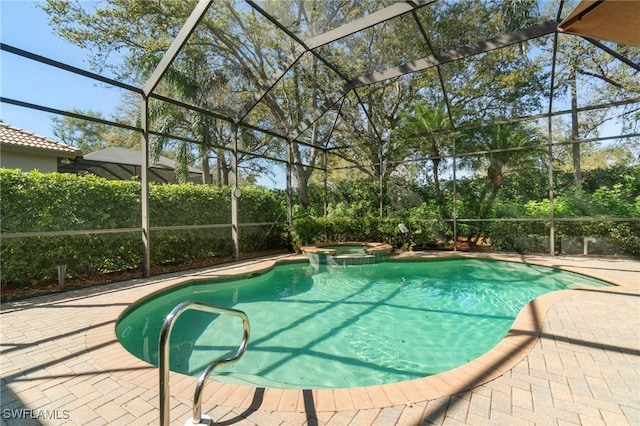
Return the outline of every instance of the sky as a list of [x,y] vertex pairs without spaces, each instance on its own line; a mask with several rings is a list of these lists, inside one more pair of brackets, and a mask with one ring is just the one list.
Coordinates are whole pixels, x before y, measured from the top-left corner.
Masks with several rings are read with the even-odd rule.
[[[110,118],[116,107],[120,102],[123,91],[75,74],[30,60],[1,50],[0,55],[0,92],[3,97],[68,111],[75,108],[102,112],[105,117]],[[2,43],[86,70],[91,71],[87,60],[88,56],[86,51],[62,39],[49,27],[47,15],[38,6],[43,1],[19,0],[0,0],[0,23]],[[6,124],[55,139],[52,130],[51,113],[37,111],[0,102],[0,119]]]

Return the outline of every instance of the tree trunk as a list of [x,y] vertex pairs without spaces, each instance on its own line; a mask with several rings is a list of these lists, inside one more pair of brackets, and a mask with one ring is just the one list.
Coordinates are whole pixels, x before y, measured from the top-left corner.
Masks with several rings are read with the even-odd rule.
[[430,152],[431,159],[433,166],[433,171],[434,185],[437,197],[439,203],[443,205],[444,203],[444,195],[441,188],[439,180],[439,164],[441,160],[437,145],[435,143],[431,143]]
[[221,187],[222,185],[221,181],[222,183],[221,171],[220,167],[217,161],[216,160],[216,164],[214,168],[215,170],[214,169],[215,174],[214,183],[216,186]]
[[[302,165],[302,159],[297,144],[294,143],[293,148],[293,153],[294,161],[297,163],[294,167],[294,173],[295,173],[298,186],[298,204],[304,209],[308,208],[310,204],[309,195],[308,184],[313,168],[311,167],[307,168]],[[312,94],[312,106],[314,110],[318,107],[317,63],[317,58],[314,57],[313,61]],[[317,122],[313,124],[312,133],[311,144],[316,146],[318,138],[318,125]],[[312,167],[315,163],[317,149],[313,148],[307,163]]]
[[308,184],[311,174],[310,172],[300,165],[296,165],[295,167],[297,183],[298,183],[298,202],[301,208],[305,209],[309,207],[310,203],[309,197]]
[[221,186],[227,186],[229,185],[229,181],[230,169],[224,161],[223,161],[219,164],[221,164],[222,174],[222,179]]
[[202,171],[202,183],[205,184],[210,184],[212,183],[212,179],[210,167],[209,162],[208,149],[204,148],[203,148],[201,153],[202,155],[202,161],[201,165]]

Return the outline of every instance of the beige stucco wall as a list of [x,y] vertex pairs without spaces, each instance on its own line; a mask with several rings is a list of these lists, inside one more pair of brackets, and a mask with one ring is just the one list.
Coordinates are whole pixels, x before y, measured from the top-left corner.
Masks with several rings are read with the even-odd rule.
[[47,156],[31,153],[15,152],[4,150],[0,150],[0,167],[5,168],[18,168],[24,171],[34,170],[38,170],[42,172],[53,172],[57,171],[57,157],[53,156]]

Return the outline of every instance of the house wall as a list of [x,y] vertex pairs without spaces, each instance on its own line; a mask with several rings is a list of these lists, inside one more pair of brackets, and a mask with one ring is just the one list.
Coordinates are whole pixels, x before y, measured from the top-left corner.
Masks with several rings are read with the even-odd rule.
[[37,170],[44,172],[57,172],[57,157],[51,156],[40,155],[33,153],[14,152],[5,150],[3,149],[0,153],[0,167],[5,168],[16,168],[24,170],[22,171]]

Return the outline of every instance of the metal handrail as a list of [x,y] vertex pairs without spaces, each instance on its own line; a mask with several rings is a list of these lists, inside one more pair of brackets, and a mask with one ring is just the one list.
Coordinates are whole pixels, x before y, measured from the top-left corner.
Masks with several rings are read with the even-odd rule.
[[241,318],[243,325],[243,339],[234,356],[227,358],[215,360],[208,366],[200,377],[194,394],[193,415],[192,422],[196,424],[201,422],[201,399],[203,387],[211,373],[216,367],[232,364],[238,360],[244,353],[248,344],[250,329],[247,315],[239,310],[192,301],[186,301],[177,305],[165,318],[159,337],[159,365],[160,425],[165,426],[169,425],[170,418],[169,409],[170,405],[169,400],[169,338],[175,322],[180,315],[187,310],[197,310],[217,314],[226,314]]

